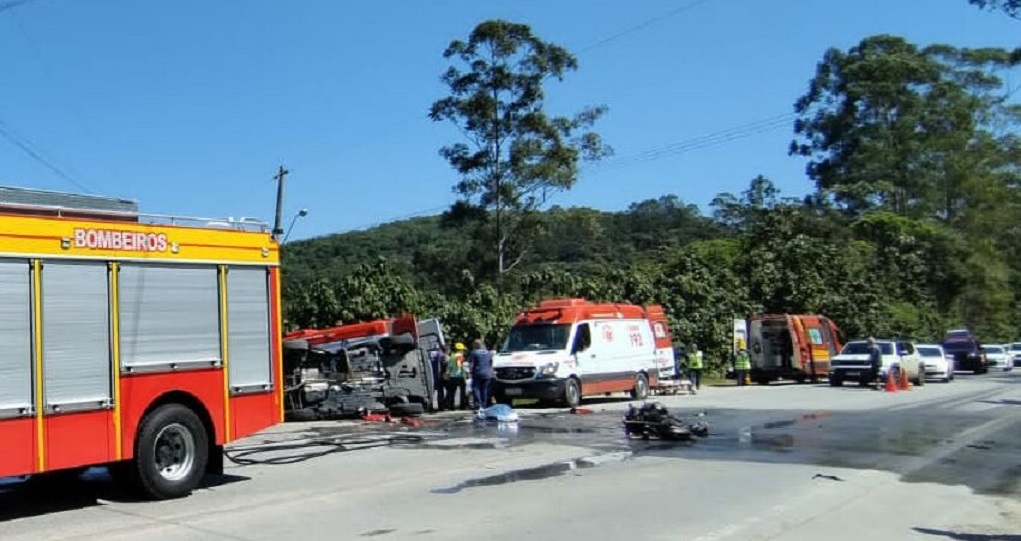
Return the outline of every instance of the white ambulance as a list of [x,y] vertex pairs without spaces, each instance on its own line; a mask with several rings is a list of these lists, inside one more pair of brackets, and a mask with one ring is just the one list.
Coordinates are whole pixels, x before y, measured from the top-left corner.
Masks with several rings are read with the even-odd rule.
[[643,307],[630,304],[591,303],[583,299],[556,299],[543,301],[538,306],[521,312],[516,319],[503,346],[494,358],[493,396],[501,403],[507,403],[516,398],[538,399],[541,403],[558,403],[573,407],[578,405],[584,397],[628,391],[634,399],[645,399],[651,387],[657,386],[661,374],[673,374],[674,355],[664,312],[660,306]]

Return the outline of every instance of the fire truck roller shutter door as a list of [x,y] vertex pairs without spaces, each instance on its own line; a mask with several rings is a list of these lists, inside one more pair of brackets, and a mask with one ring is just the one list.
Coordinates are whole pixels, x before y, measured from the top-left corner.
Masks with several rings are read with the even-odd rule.
[[8,417],[26,414],[32,410],[33,398],[32,385],[33,381],[31,307],[32,303],[31,290],[31,266],[27,260],[0,260],[0,417]]
[[63,412],[108,407],[112,402],[111,384],[112,372],[108,287],[108,268],[106,262],[67,262],[45,261],[42,270],[42,350],[45,404],[48,412]]
[[121,358],[122,370],[126,372],[169,371],[174,369],[207,368],[221,364],[219,317],[219,283],[215,266],[179,266],[160,264],[125,264],[121,266],[119,281]]
[[272,380],[270,352],[270,321],[268,275],[267,270],[261,267],[235,267],[228,268],[227,280],[229,380],[232,393],[265,391],[272,388]]

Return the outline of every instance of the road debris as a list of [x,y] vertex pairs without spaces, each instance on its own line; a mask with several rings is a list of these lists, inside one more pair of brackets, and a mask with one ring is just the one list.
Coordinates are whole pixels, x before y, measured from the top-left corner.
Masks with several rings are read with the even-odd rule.
[[708,436],[709,424],[703,419],[706,415],[705,411],[695,414],[696,420],[686,420],[673,416],[661,403],[646,403],[637,408],[631,404],[623,417],[623,422],[626,436],[630,438],[636,436],[646,440],[652,437],[664,440],[689,440],[696,436],[703,437]]

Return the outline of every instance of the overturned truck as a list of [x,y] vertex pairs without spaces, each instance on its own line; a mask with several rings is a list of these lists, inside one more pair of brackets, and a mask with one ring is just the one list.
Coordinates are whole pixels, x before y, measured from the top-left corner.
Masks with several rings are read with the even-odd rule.
[[437,320],[416,321],[411,315],[398,318],[384,319],[323,329],[311,329],[295,331],[284,336],[284,352],[285,408],[288,419],[302,421],[359,416],[368,413],[389,413],[395,415],[417,415],[431,409],[435,384],[427,352],[442,346],[443,336]]

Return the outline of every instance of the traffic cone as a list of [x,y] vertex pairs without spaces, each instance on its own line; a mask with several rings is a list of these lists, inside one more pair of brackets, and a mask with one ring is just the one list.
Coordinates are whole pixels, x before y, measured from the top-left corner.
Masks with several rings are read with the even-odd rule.
[[900,384],[899,389],[902,390],[907,391],[911,389],[911,384],[908,378],[907,372],[903,368],[899,369],[900,379]]
[[892,372],[888,372],[885,381],[885,392],[893,393],[897,392],[898,388],[893,375]]

